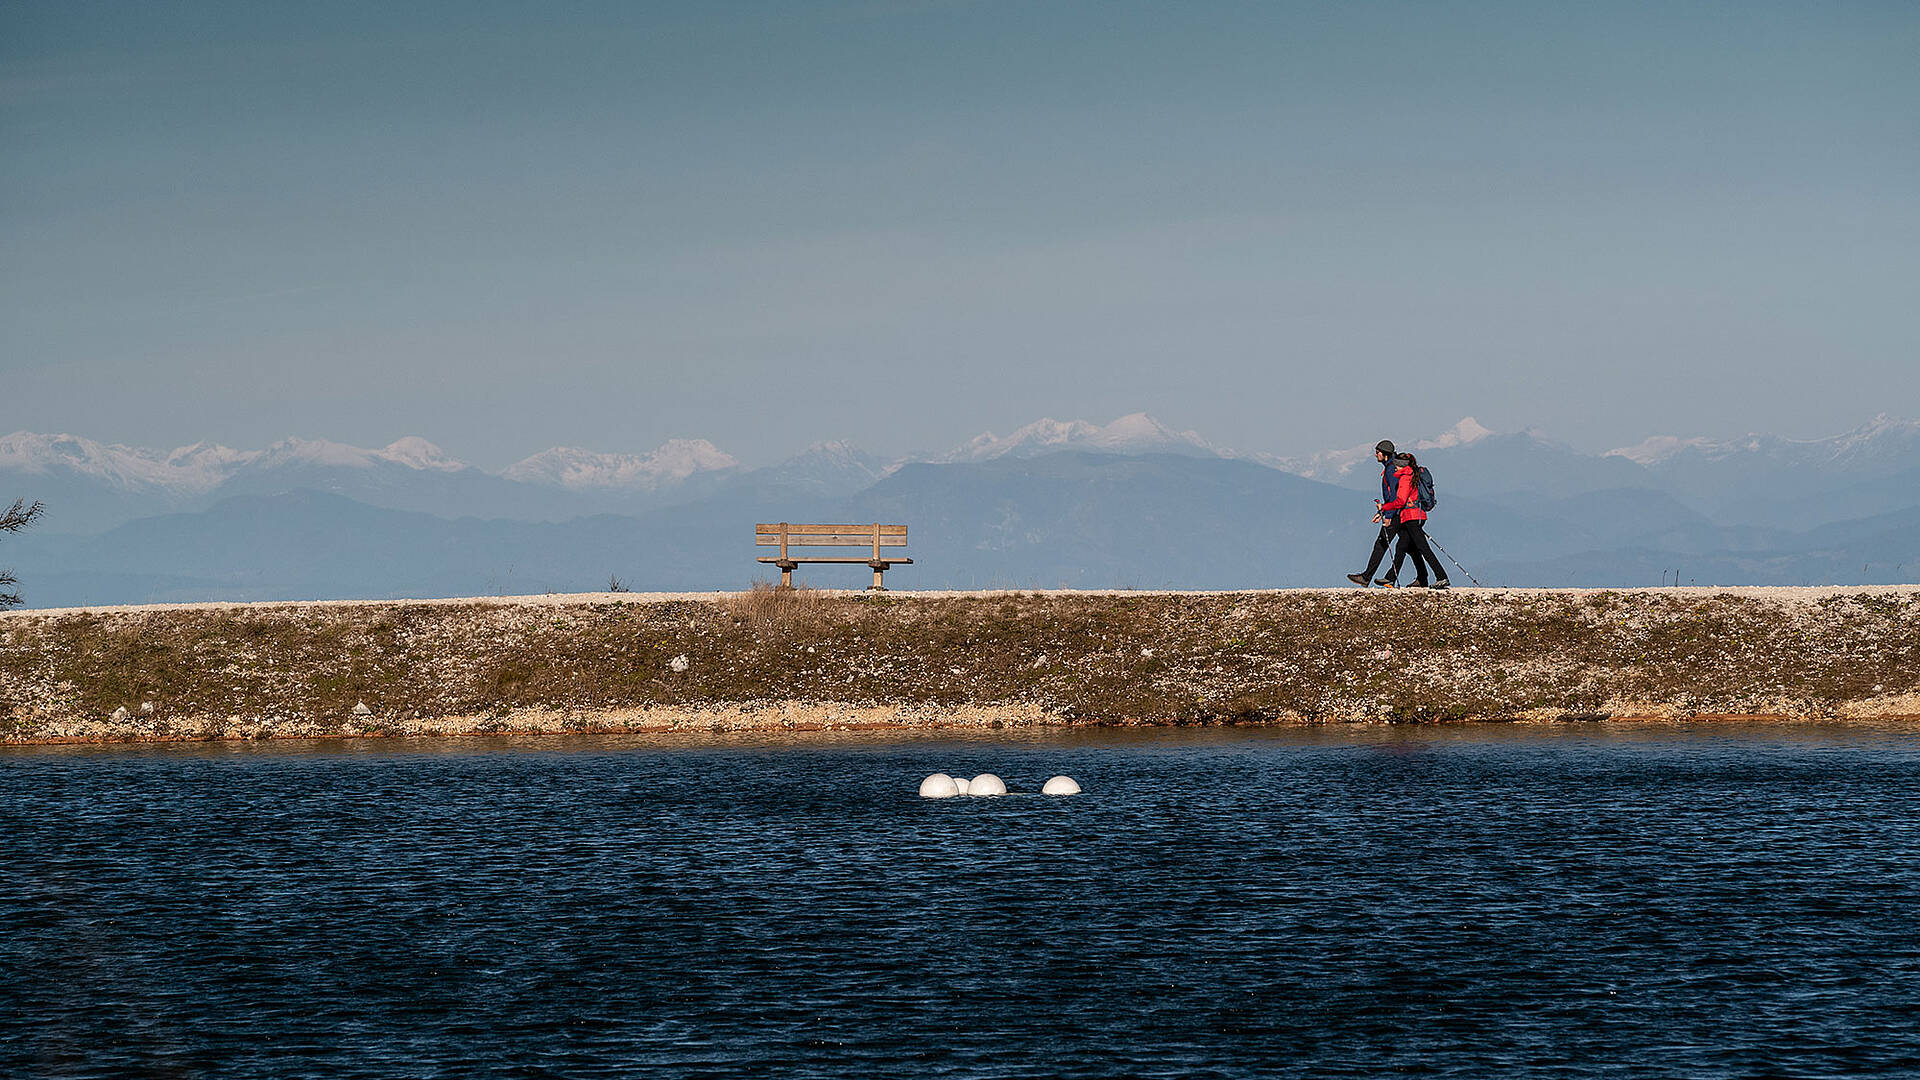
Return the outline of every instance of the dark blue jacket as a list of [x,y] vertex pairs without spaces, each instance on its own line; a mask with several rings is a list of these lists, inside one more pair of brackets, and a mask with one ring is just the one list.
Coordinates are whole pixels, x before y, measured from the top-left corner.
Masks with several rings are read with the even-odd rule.
[[[1385,503],[1394,502],[1398,494],[1395,474],[1395,460],[1391,458],[1384,464],[1381,479],[1382,496],[1380,502]],[[1394,524],[1398,522],[1399,516],[1397,512],[1387,512],[1383,516],[1387,524]]]

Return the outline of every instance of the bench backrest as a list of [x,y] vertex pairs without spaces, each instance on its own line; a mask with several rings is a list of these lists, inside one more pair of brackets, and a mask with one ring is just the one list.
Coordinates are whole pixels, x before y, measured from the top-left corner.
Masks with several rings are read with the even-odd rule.
[[870,524],[796,524],[782,523],[756,523],[756,547],[779,547],[783,558],[790,546],[817,546],[870,547],[877,559],[880,547],[903,547],[907,545],[908,529],[906,525]]

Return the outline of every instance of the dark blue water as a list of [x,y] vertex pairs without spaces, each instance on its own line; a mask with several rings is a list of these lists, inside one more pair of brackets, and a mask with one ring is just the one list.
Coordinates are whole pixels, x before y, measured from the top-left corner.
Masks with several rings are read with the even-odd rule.
[[[1920,742],[1905,728],[1488,728],[1089,736],[1047,741],[825,741],[783,746],[606,739],[5,751],[0,761],[0,1073],[8,1076],[353,1077],[1373,1076],[1845,1076],[1920,1073]],[[1083,796],[921,801],[916,783],[934,771],[995,771],[1027,793],[1056,771],[1081,780]]]

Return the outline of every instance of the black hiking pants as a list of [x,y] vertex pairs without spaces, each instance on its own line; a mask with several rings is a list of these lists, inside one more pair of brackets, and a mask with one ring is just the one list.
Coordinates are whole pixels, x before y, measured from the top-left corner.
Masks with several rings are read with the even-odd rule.
[[1367,579],[1372,580],[1396,534],[1397,526],[1391,523],[1383,524],[1374,543],[1370,558],[1361,576]]
[[1393,563],[1386,580],[1396,580],[1403,561],[1410,553],[1413,559],[1417,585],[1426,586],[1429,580],[1428,568],[1431,567],[1433,579],[1445,581],[1448,577],[1434,554],[1425,534],[1423,521],[1403,521],[1395,529],[1397,541]]

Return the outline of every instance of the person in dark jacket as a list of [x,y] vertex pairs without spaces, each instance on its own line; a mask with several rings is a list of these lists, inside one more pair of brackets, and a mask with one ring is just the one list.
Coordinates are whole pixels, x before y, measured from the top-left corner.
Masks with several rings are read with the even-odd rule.
[[1433,575],[1430,588],[1447,589],[1451,584],[1425,536],[1426,511],[1420,506],[1417,480],[1418,460],[1410,453],[1396,456],[1392,464],[1395,492],[1392,500],[1377,504],[1381,516],[1394,515],[1397,542],[1393,564],[1386,577],[1377,583],[1393,588],[1404,557],[1412,555],[1416,577],[1414,587],[1429,588],[1428,567],[1432,567]]
[[[1397,532],[1397,520],[1382,513],[1376,513],[1374,520],[1382,526],[1375,541],[1369,561],[1362,572],[1347,575],[1347,579],[1364,588],[1370,584]],[[1376,506],[1393,500],[1398,492],[1394,472],[1395,445],[1389,440],[1381,440],[1375,447],[1375,458],[1382,466],[1382,494]]]

